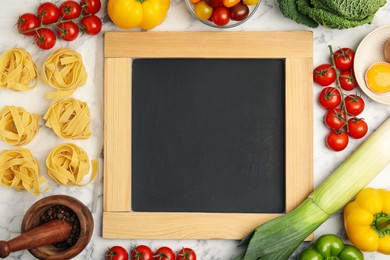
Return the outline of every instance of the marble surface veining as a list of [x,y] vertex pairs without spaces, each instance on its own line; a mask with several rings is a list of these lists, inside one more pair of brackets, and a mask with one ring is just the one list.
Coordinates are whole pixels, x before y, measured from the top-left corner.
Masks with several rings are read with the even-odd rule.
[[[121,245],[129,250],[135,245],[146,244],[155,249],[165,244],[177,251],[182,247],[192,247],[197,253],[200,260],[225,260],[232,259],[240,253],[241,249],[237,248],[237,241],[217,240],[106,240],[101,238],[102,194],[102,176],[101,172],[96,181],[83,188],[58,186],[46,173],[45,159],[52,148],[65,141],[58,138],[44,123],[41,118],[39,133],[31,143],[25,146],[30,149],[40,165],[42,174],[47,178],[51,189],[38,197],[26,193],[0,187],[0,240],[8,240],[18,235],[23,214],[32,203],[45,196],[56,194],[67,194],[79,199],[94,211],[95,228],[92,240],[87,247],[76,259],[102,259],[107,248],[114,245]],[[70,43],[59,40],[53,50],[62,47],[68,47],[82,53],[89,77],[86,85],[77,90],[72,96],[88,103],[91,110],[91,128],[93,133],[90,139],[81,141],[71,141],[84,148],[92,159],[98,159],[102,167],[103,125],[103,33],[93,37],[85,35]],[[15,24],[19,15],[28,12],[35,12],[39,3],[45,1],[29,0],[0,0],[0,53],[14,47],[25,48],[31,53],[40,69],[43,62],[52,51],[41,51],[32,42],[32,38],[18,35]],[[390,23],[390,2],[377,12],[372,24],[346,30],[331,30],[320,27],[314,30],[314,66],[327,62],[328,56],[327,45],[356,48],[361,40],[373,29]],[[321,88],[314,86],[314,174],[316,187],[364,140],[352,140],[345,150],[338,153],[332,152],[325,147],[324,139],[328,131],[322,121],[325,111],[317,105],[316,100]],[[308,28],[283,17],[279,11],[277,0],[263,0],[257,12],[249,21],[237,28],[229,29],[231,31],[310,30]],[[23,106],[29,111],[43,116],[50,105],[50,101],[44,99],[44,94],[53,90],[41,81],[34,90],[26,92],[16,92],[0,89],[0,107],[7,105]],[[183,0],[172,0],[167,18],[163,24],[153,30],[156,31],[220,31],[217,29],[210,28],[195,20],[187,10]],[[382,105],[370,100],[363,95],[366,102],[366,108],[362,115],[369,125],[369,134],[379,126],[390,114],[390,106]],[[342,215],[339,211],[315,231],[315,237],[328,233],[334,233],[346,238],[342,223]],[[390,189],[390,167],[387,167],[369,186]],[[104,6],[98,14],[104,21],[103,31],[120,30],[107,20]],[[8,259],[34,259],[27,251],[12,253]],[[365,253],[366,259],[384,260],[390,257],[375,253]],[[14,148],[0,141],[0,150]],[[57,5],[63,1],[53,0]]]

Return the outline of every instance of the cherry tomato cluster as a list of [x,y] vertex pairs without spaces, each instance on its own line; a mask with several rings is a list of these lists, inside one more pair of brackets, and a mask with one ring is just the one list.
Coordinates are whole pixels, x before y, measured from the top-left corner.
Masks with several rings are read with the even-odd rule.
[[190,0],[194,5],[194,9],[195,13],[200,19],[205,20],[211,20],[215,24],[219,26],[223,26],[229,23],[231,20],[236,21],[240,21],[246,18],[249,13],[249,9],[248,5],[252,5],[257,4],[258,0],[203,0]]
[[[349,91],[353,90],[358,86],[354,74],[353,66],[355,51],[349,48],[341,48],[334,53],[329,45],[331,55],[332,64],[323,64],[314,69],[313,74],[314,81],[318,84],[324,87],[319,96],[318,100],[320,105],[327,110],[324,119],[325,125],[331,130],[326,139],[326,143],[329,148],[335,151],[339,151],[343,150],[347,147],[350,137],[357,139],[364,137],[368,130],[367,124],[363,118],[356,117],[361,114],[365,107],[364,99],[356,94],[345,94],[345,91]],[[334,87],[329,85],[336,83]]]
[[[144,245],[139,245],[132,250],[130,256],[130,260],[197,260],[195,251],[190,248],[182,248],[176,255],[172,249],[168,247],[161,247],[154,252],[148,246]],[[107,260],[129,260],[129,255],[126,249],[120,246],[115,246],[108,249],[105,256]]]
[[[55,45],[57,37],[67,41],[73,41],[78,37],[80,30],[91,35],[96,35],[101,31],[102,25],[102,21],[95,14],[100,10],[101,6],[100,0],[81,0],[80,3],[70,0],[64,2],[58,7],[54,3],[48,2],[42,3],[37,10],[37,15],[30,13],[26,13],[20,16],[17,22],[17,26],[19,33],[28,36],[34,36],[34,43],[40,48],[45,50],[50,49]],[[54,33],[52,29],[54,29],[56,33]]]

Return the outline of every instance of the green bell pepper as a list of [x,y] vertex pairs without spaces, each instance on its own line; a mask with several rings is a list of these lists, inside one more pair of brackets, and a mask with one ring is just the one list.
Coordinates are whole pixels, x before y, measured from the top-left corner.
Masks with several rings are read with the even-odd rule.
[[313,246],[303,251],[299,256],[298,260],[363,260],[364,257],[361,251],[353,246],[352,245],[344,244],[342,240],[336,235],[328,234],[329,235],[324,235],[318,238],[318,239]]

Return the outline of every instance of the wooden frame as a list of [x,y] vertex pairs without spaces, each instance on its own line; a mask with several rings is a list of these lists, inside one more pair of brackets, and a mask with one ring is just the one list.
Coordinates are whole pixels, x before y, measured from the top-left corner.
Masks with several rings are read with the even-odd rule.
[[130,196],[131,192],[131,65],[133,58],[170,58],[174,57],[197,58],[286,58],[286,101],[286,212],[290,211],[306,198],[313,188],[312,115],[312,52],[312,32],[298,32],[129,32],[107,32],[105,36],[104,126],[104,191],[103,238],[172,239],[241,239],[254,228],[268,220],[279,216],[279,214],[193,213],[132,212]]

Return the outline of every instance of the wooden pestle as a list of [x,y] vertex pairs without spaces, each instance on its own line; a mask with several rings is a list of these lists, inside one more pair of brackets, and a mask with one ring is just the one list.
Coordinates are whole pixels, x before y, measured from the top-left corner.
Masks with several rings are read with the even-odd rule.
[[0,241],[0,257],[3,258],[7,257],[11,252],[15,252],[21,250],[33,248],[44,245],[53,244],[66,240],[70,237],[72,229],[72,225],[66,221],[59,219],[55,219],[57,220],[50,221],[28,231],[9,241]]

